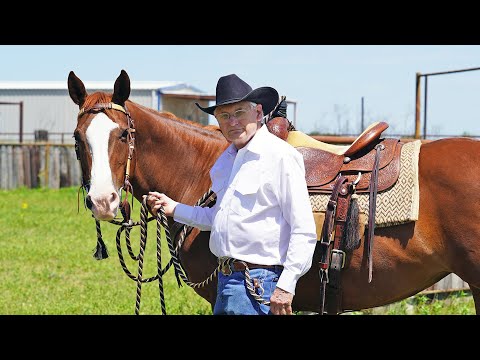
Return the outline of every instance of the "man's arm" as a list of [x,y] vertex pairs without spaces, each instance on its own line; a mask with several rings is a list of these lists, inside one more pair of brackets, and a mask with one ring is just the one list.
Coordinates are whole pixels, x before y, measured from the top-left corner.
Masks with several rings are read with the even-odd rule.
[[150,208],[153,215],[157,217],[157,213],[161,206],[163,206],[166,216],[170,216],[174,218],[174,220],[190,226],[196,227],[202,231],[207,231],[211,230],[213,216],[213,212],[212,208],[196,206],[191,206],[174,201],[163,193],[155,192],[149,192],[147,199],[147,204]]
[[[290,239],[283,271],[277,284],[278,288],[291,294],[290,302],[295,293],[295,289],[298,279],[310,269],[316,244],[316,228],[313,216],[307,187],[305,179],[305,171],[302,154],[295,153],[291,156],[284,156],[280,162],[279,169],[279,199],[283,212],[283,216],[290,225],[291,229]],[[278,300],[279,307],[285,297],[279,292],[272,297],[275,307]]]

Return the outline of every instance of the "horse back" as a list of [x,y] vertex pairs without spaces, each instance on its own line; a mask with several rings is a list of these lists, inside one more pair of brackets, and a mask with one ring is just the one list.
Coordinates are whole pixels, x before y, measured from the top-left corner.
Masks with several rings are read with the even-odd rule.
[[[480,235],[480,215],[479,211],[480,199],[480,163],[477,158],[480,153],[480,141],[473,139],[472,138],[447,138],[433,141],[422,145],[419,156],[419,188],[420,196],[419,219],[416,225],[416,234],[422,233],[425,238],[437,239],[431,242],[431,249],[438,254],[444,252],[448,253],[463,252],[472,247],[471,241]],[[455,246],[456,251],[447,251]],[[432,246],[435,242],[439,246]]]
[[435,191],[443,192],[449,189],[453,189],[460,190],[462,186],[466,186],[472,191],[477,192],[480,188],[480,182],[478,181],[480,177],[480,163],[477,158],[480,154],[480,141],[470,138],[462,137],[460,138],[447,138],[433,141],[428,143],[422,144],[419,157],[419,173],[421,181],[428,183],[430,186],[435,187]]

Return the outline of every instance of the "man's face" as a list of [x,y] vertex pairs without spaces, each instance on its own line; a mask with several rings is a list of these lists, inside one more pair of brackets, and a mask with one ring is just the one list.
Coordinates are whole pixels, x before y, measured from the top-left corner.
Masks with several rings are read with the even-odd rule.
[[233,143],[239,149],[243,148],[253,136],[259,127],[261,120],[263,116],[262,105],[258,103],[255,107],[249,101],[243,101],[237,103],[219,106],[215,110],[214,114],[216,119],[223,134],[228,141]]

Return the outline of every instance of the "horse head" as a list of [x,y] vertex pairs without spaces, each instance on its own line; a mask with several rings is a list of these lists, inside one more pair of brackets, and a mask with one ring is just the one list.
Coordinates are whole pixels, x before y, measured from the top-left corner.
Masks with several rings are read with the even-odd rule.
[[125,105],[130,94],[130,80],[128,75],[123,69],[115,82],[113,94],[99,92],[88,94],[82,81],[71,71],[68,77],[68,86],[69,94],[74,103],[79,106],[77,124],[74,134],[77,156],[80,163],[82,174],[82,184],[87,191],[86,205],[92,212],[96,219],[108,221],[114,219],[119,209],[122,188],[127,188],[130,162],[133,151],[134,130],[132,121]]

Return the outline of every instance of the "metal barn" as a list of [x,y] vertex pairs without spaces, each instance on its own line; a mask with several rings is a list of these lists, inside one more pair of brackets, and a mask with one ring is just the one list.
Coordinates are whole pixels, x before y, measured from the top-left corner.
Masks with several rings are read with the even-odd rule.
[[[35,140],[64,143],[73,143],[72,137],[78,111],[78,106],[74,104],[69,95],[66,81],[50,82],[0,82],[0,142],[34,142]],[[215,96],[206,93],[186,83],[170,81],[132,81],[131,88],[130,100],[157,110],[168,111],[182,118],[198,122],[205,125],[209,123],[208,115],[197,108],[194,102],[198,102],[203,106],[208,106],[210,100],[214,100]],[[84,82],[87,92],[91,93],[98,91],[113,92],[113,82],[89,82]]]

